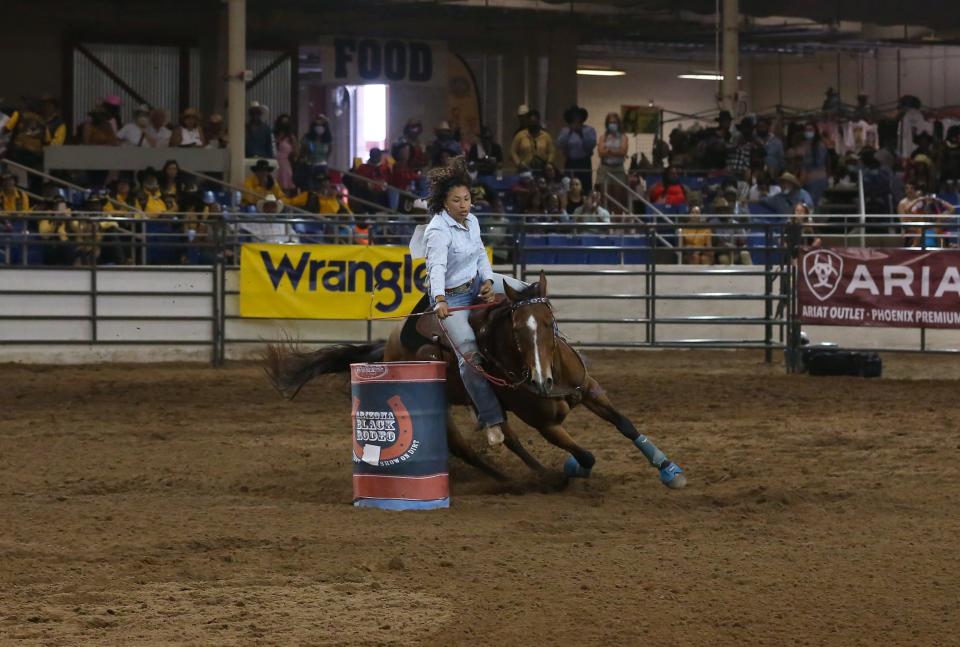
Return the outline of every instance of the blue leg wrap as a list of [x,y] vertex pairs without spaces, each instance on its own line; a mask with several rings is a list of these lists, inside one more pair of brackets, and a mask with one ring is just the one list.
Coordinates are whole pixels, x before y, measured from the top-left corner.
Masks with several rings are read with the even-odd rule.
[[566,460],[564,464],[564,472],[567,476],[572,477],[586,478],[590,476],[592,470],[582,467],[575,457],[571,455]]
[[637,448],[641,451],[651,465],[658,468],[667,458],[665,454],[658,448],[644,435],[640,434],[633,442]]

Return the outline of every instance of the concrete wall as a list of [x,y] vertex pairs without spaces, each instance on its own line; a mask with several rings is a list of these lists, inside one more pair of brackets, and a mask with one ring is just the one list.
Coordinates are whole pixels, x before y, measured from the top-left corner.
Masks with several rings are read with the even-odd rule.
[[[122,361],[211,361],[214,311],[213,284],[209,268],[101,268],[96,275],[98,295],[95,300],[90,295],[92,276],[88,269],[4,269],[0,269],[0,299],[0,343],[0,362],[75,363]],[[640,344],[649,340],[643,324],[603,323],[571,323],[571,319],[647,318],[645,300],[590,299],[591,295],[619,294],[646,295],[643,277],[595,276],[553,277],[549,284],[562,331],[571,340],[582,343],[624,342]],[[366,340],[367,322],[240,319],[238,311],[238,273],[232,270],[226,275],[227,359],[248,359],[257,356],[264,341],[277,340],[283,333],[311,345],[342,341]],[[657,277],[657,295],[670,295],[725,292],[762,295],[764,278],[737,273],[705,275],[686,265],[661,268],[681,275]],[[913,329],[813,327],[806,329],[814,343],[831,342],[853,347],[919,348],[920,332]],[[696,322],[690,324],[664,323],[657,325],[656,340],[661,343],[700,340],[762,342],[764,326],[755,324],[726,325]],[[657,300],[658,319],[715,316],[763,318],[763,301]],[[960,349],[960,331],[927,331],[928,348]],[[385,338],[396,322],[374,322],[371,337]],[[97,338],[109,345],[91,345],[94,306],[98,317]],[[582,269],[550,266],[545,270]],[[135,296],[120,293],[143,292]]]

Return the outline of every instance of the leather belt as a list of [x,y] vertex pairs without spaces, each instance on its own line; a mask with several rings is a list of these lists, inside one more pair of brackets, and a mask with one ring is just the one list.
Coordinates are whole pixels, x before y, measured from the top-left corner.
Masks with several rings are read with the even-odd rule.
[[468,293],[472,290],[472,287],[475,279],[471,279],[471,280],[461,285],[451,288],[445,289],[445,293],[451,295],[456,295]]

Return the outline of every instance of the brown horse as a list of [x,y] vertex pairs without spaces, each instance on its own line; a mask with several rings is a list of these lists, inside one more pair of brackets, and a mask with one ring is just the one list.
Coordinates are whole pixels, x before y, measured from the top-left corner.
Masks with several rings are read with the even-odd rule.
[[[652,466],[659,470],[661,482],[671,488],[683,488],[687,482],[682,469],[674,463],[615,408],[596,379],[590,376],[580,356],[560,335],[547,294],[547,280],[541,271],[540,280],[519,292],[504,283],[506,299],[474,313],[471,318],[485,367],[470,364],[488,376],[504,409],[538,430],[545,439],[570,453],[563,470],[569,476],[588,477],[595,463],[593,454],[576,443],[562,425],[570,410],[581,403],[598,416],[610,422],[639,449]],[[311,353],[300,352],[287,345],[269,345],[265,359],[265,368],[274,386],[291,400],[305,383],[317,375],[346,372],[353,362],[436,360],[447,362],[447,391],[449,404],[471,405],[459,373],[457,354],[444,338],[435,316],[429,313],[420,316],[430,319],[438,334],[427,336],[416,335],[417,344],[403,343],[399,328],[395,329],[387,341],[362,345],[332,345]],[[448,444],[452,454],[497,479],[505,480],[506,476],[471,448],[448,414]],[[504,444],[533,470],[542,473],[547,469],[528,452],[509,423],[503,422]]]

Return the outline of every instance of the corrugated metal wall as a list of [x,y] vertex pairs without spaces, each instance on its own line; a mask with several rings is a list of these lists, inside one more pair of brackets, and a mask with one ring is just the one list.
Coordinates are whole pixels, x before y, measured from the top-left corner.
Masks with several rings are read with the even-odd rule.
[[[86,48],[153,106],[163,107],[175,115],[179,104],[179,60],[178,47],[100,44],[85,44]],[[122,112],[125,121],[132,117],[132,110],[138,102],[110,79],[85,56],[74,50],[73,101],[73,117],[75,125],[83,122],[91,108],[102,101],[104,96],[113,94],[121,97],[123,101]]]
[[[272,123],[276,116],[283,113],[291,113],[291,85],[292,63],[288,57],[284,62],[275,68],[254,86],[248,90],[247,97],[248,102],[257,101],[269,108],[268,120]],[[254,77],[285,53],[280,51],[254,50],[248,52],[247,66],[252,72]]]
[[[176,47],[102,44],[84,43],[86,48],[153,106],[162,107],[168,111],[171,121],[176,122],[179,103],[179,51]],[[86,120],[88,111],[108,95],[119,95],[123,101],[122,112],[124,121],[129,120],[138,102],[108,77],[81,52],[73,51],[73,97],[72,116],[76,125]],[[269,73],[248,91],[248,101],[257,101],[269,107],[270,121],[279,114],[291,112],[292,61],[288,58]],[[190,81],[189,105],[199,107],[203,113],[211,107],[200,106],[201,63],[199,48],[191,48],[189,55]],[[285,53],[279,51],[251,50],[248,54],[248,67],[255,76]]]

